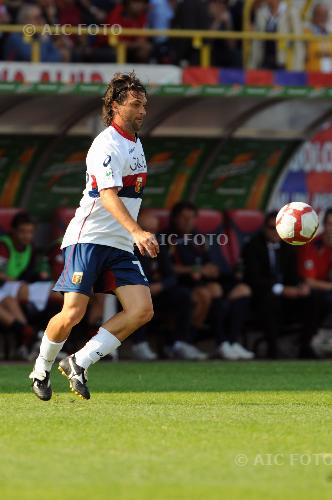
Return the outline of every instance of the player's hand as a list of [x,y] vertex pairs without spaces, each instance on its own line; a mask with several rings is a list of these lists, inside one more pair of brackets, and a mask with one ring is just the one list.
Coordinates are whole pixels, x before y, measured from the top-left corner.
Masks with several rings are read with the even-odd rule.
[[153,258],[157,256],[159,252],[159,245],[155,236],[155,235],[149,232],[139,229],[134,232],[133,235],[134,241],[140,251],[141,255],[145,255],[146,253]]

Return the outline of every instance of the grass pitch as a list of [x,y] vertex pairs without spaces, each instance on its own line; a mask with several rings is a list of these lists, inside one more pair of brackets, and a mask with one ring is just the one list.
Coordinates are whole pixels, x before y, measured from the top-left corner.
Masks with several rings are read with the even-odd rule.
[[189,363],[161,363],[153,364],[133,363],[100,363],[91,368],[89,385],[92,395],[91,401],[82,401],[69,392],[66,380],[55,370],[52,377],[54,393],[51,402],[40,402],[30,391],[27,365],[0,365],[0,499],[69,500],[128,499],[133,500],[186,499],[190,500],[231,499],[252,500],[269,499],[332,499],[332,423],[331,364],[327,362]]

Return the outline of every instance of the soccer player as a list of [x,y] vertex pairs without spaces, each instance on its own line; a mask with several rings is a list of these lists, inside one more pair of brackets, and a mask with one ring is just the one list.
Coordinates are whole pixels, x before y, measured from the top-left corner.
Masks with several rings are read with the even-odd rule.
[[42,400],[51,399],[50,371],[56,357],[73,328],[84,316],[90,297],[94,292],[115,293],[123,309],[103,324],[95,336],[90,339],[82,349],[60,362],[59,369],[68,379],[71,390],[84,399],[90,399],[90,394],[87,385],[87,370],[90,365],[109,354],[113,354],[125,339],[138,328],[152,319],[153,308],[148,281],[133,251],[134,242],[142,254],[147,253],[152,257],[156,257],[159,249],[155,235],[143,229],[136,223],[147,174],[146,161],[141,143],[137,135],[146,114],[147,97],[145,88],[134,73],[126,74],[114,74],[104,96],[103,117],[106,128],[94,140],[87,154],[86,186],[79,207],[67,228],[61,247],[64,252],[64,269],[53,290],[64,293],[64,304],[61,312],[50,319],[41,343],[40,351],[31,375],[33,392]]

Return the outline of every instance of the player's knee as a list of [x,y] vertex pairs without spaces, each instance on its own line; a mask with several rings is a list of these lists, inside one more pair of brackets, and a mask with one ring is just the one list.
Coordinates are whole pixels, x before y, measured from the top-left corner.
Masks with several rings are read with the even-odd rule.
[[133,310],[133,316],[136,323],[141,326],[148,322],[153,318],[154,314],[154,312],[152,304],[145,304]]
[[85,308],[83,308],[79,306],[70,306],[63,310],[64,317],[64,321],[67,327],[72,327],[76,325],[81,321],[84,316],[85,312]]

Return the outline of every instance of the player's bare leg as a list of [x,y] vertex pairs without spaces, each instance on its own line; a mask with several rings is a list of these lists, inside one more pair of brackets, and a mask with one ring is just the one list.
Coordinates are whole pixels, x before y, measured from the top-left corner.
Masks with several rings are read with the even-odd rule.
[[84,315],[89,301],[89,297],[79,293],[69,292],[64,294],[64,303],[61,312],[57,314],[50,320],[46,329],[41,343],[39,355],[35,363],[34,368],[30,376],[33,381],[32,388],[37,397],[43,400],[49,400],[52,395],[52,391],[50,383],[50,372],[56,357],[62,348],[73,327],[80,322]]
[[115,315],[109,320],[102,325],[95,336],[90,339],[84,347],[73,355],[66,358],[59,363],[59,371],[69,379],[71,390],[84,399],[90,399],[90,394],[86,384],[87,380],[87,370],[89,366],[109,354],[113,354],[116,350],[127,337],[136,330],[152,319],[153,315],[153,308],[150,290],[147,286],[141,285],[129,285],[116,288],[116,294],[123,308],[123,310]]

